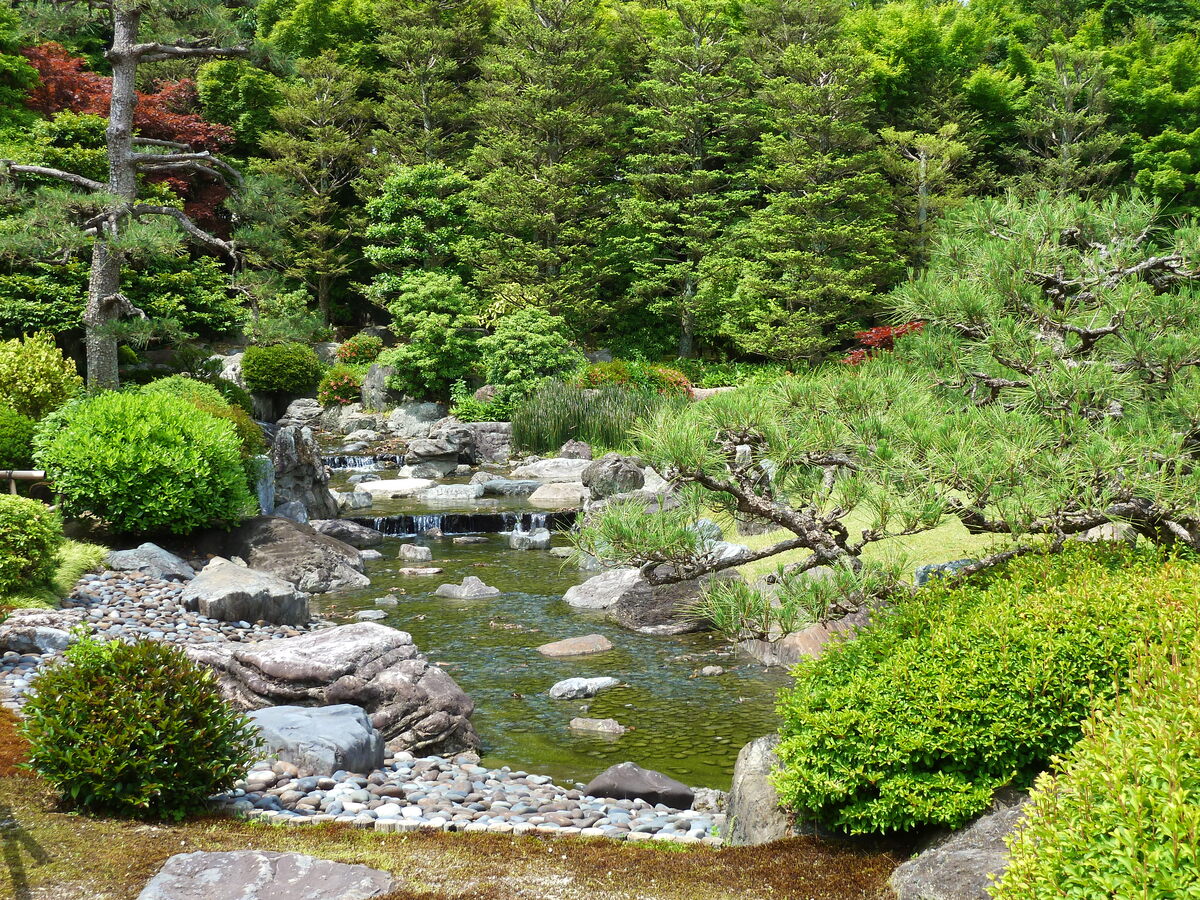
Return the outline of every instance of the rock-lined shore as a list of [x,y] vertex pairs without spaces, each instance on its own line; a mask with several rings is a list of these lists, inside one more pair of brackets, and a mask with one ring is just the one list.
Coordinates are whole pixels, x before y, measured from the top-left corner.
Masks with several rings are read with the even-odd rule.
[[306,825],[334,822],[383,831],[452,831],[597,837],[625,840],[661,840],[718,845],[725,816],[714,808],[720,792],[703,792],[697,806],[710,808],[679,810],[641,800],[622,800],[586,796],[581,789],[554,785],[550,777],[518,771],[482,767],[476,754],[463,754],[450,759],[435,756],[416,758],[408,752],[389,754],[383,768],[366,775],[338,771],[330,776],[301,776],[296,766],[286,762],[261,763],[221,803],[237,813],[286,825]]

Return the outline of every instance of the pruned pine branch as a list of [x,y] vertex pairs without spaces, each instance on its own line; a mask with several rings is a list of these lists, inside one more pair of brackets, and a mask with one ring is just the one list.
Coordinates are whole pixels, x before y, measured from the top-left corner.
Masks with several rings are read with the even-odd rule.
[[198,243],[207,246],[220,252],[237,262],[239,257],[235,246],[232,242],[226,241],[201,228],[182,210],[174,207],[144,204],[135,204],[129,212],[135,217],[146,215],[155,215],[168,216],[176,219],[181,229]]
[[103,183],[77,174],[46,166],[18,164],[10,160],[0,160],[0,164],[5,172],[18,176],[23,175],[45,177],[52,178],[59,181],[94,192],[106,191],[108,187]]
[[144,173],[152,173],[168,171],[185,172],[199,172],[213,177],[225,183],[232,181],[239,185],[243,182],[241,174],[233,167],[208,151],[194,151],[174,153],[135,153],[131,157],[136,167]]
[[153,42],[132,45],[126,49],[112,49],[105,55],[111,60],[121,57],[136,59],[138,63],[148,63],[181,58],[218,58],[245,57],[249,55],[248,48],[239,46],[231,47],[192,46],[179,44],[165,44]]

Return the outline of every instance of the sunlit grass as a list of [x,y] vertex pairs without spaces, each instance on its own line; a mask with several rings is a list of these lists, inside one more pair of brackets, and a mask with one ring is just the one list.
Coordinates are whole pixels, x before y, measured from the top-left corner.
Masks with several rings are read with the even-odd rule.
[[0,609],[52,607],[68,595],[83,574],[100,566],[107,552],[106,548],[93,544],[67,540],[59,551],[57,568],[48,584],[25,586],[9,594],[0,594]]

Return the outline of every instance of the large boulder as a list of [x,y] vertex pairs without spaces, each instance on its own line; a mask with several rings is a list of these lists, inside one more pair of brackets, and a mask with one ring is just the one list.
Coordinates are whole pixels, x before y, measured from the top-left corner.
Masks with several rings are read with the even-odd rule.
[[659,772],[642,768],[631,762],[625,762],[609,768],[594,778],[583,790],[584,795],[598,798],[627,799],[642,799],[652,804],[661,803],[674,809],[689,810],[696,796],[691,788]]
[[138,900],[368,900],[393,891],[393,878],[387,873],[366,867],[323,860],[302,854],[252,850],[183,853],[171,856],[138,896]]
[[736,761],[728,801],[726,823],[721,834],[725,844],[738,846],[762,844],[799,834],[794,817],[779,806],[779,797],[768,776],[780,765],[775,751],[780,739],[778,735],[767,735],[747,743],[740,751]]
[[551,532],[545,528],[536,528],[527,532],[523,531],[513,531],[508,536],[509,548],[517,550],[542,550],[549,549],[551,542]]
[[512,454],[512,424],[508,422],[476,422],[470,424],[474,431],[475,459],[476,464],[507,463]]
[[1005,840],[1023,815],[1028,795],[1015,792],[1004,792],[995,799],[991,811],[977,818],[961,830],[935,838],[917,856],[902,863],[893,873],[890,883],[899,900],[988,900],[988,885],[1008,867],[1009,855]]
[[403,439],[427,438],[433,425],[446,416],[446,408],[440,404],[429,402],[413,402],[400,403],[387,417],[386,426],[394,435]]
[[181,601],[185,608],[221,621],[264,621],[275,624],[307,624],[311,617],[308,596],[288,581],[266,572],[243,567],[221,557],[214,557],[183,590]]
[[280,428],[295,427],[312,427],[320,418],[325,410],[317,400],[310,398],[298,398],[290,403],[277,423]]
[[153,543],[146,542],[134,549],[114,551],[109,552],[106,561],[108,568],[117,571],[141,571],[154,579],[187,581],[194,577],[196,573],[190,565],[179,557]]
[[612,496],[641,490],[645,483],[645,476],[642,466],[631,458],[614,453],[609,453],[592,463],[582,472],[581,481],[588,489],[592,500],[601,500]]
[[81,609],[53,610],[26,608],[13,610],[0,624],[0,654],[11,651],[20,654],[44,654],[64,651],[72,640],[71,631],[82,623],[86,613]]
[[593,452],[592,448],[588,443],[574,439],[569,439],[559,450],[557,456],[561,458],[592,460],[593,456]]
[[320,630],[296,637],[246,644],[227,642],[190,646],[186,653],[214,670],[223,695],[241,709],[250,710],[280,705],[323,706],[346,703],[363,707],[391,750],[409,750],[444,755],[478,748],[481,744],[470,719],[473,703],[448,674],[425,659],[408,633],[374,623],[364,622]]
[[249,712],[248,717],[258,731],[266,759],[276,759],[296,765],[303,775],[330,775],[339,770],[366,774],[381,768],[384,762],[385,742],[363,709],[350,703],[317,708],[289,705],[269,707]]
[[618,568],[605,571],[576,586],[569,588],[564,596],[564,602],[573,607],[583,609],[607,609],[613,606],[628,592],[643,581],[639,570],[635,568]]
[[318,533],[338,540],[360,550],[378,546],[383,542],[383,533],[377,530],[345,519],[310,520],[309,525]]
[[401,395],[387,386],[387,379],[395,373],[394,367],[372,363],[363,379],[361,390],[361,400],[364,410],[385,410],[401,399]]
[[593,463],[589,460],[554,458],[541,460],[518,467],[511,472],[511,479],[529,479],[547,482],[579,482],[584,471]]
[[587,491],[580,482],[552,482],[543,484],[528,497],[529,501],[532,505],[548,508],[579,508],[587,501]]
[[609,615],[623,627],[645,634],[672,635],[704,630],[709,627],[707,622],[692,615],[690,610],[700,596],[706,585],[715,579],[736,579],[742,577],[731,571],[724,571],[676,583],[654,584],[639,578],[609,607]]
[[280,429],[271,447],[270,457],[275,469],[275,501],[278,506],[293,500],[303,504],[310,518],[324,519],[337,517],[338,506],[328,487],[329,476],[311,429],[307,427],[289,426]]
[[241,557],[251,567],[284,579],[303,592],[316,593],[367,586],[371,581],[362,573],[363,563],[359,550],[331,536],[320,534],[308,525],[277,517],[261,516],[246,520],[229,534],[225,542],[227,554]]
[[447,417],[436,422],[430,429],[428,438],[412,440],[409,444],[405,461],[410,465],[416,466],[428,462],[446,464],[472,463],[476,460],[475,431],[470,424],[461,422],[453,417]]

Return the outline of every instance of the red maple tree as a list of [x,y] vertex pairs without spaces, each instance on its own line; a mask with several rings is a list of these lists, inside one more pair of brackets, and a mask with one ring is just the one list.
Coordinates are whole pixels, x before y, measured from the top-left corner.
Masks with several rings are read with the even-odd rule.
[[917,332],[923,328],[924,321],[911,321],[900,325],[877,327],[854,333],[860,345],[852,350],[842,361],[850,365],[859,365],[880,352],[893,350],[896,339],[905,335]]
[[[73,55],[59,43],[44,43],[21,51],[38,73],[40,80],[27,97],[26,106],[47,116],[64,111],[108,117],[112,80],[107,76],[90,71],[84,58]],[[234,142],[233,132],[228,126],[209,122],[195,112],[198,92],[192,79],[159,82],[152,91],[138,92],[133,122],[140,137],[185,144],[195,150],[215,151]],[[151,175],[148,180],[167,184],[184,199],[186,212],[205,227],[217,226],[218,209],[229,193],[226,187],[210,177],[198,173],[185,176],[173,175]]]

